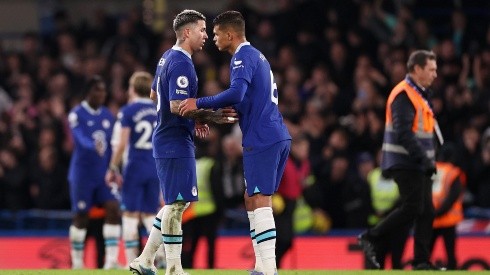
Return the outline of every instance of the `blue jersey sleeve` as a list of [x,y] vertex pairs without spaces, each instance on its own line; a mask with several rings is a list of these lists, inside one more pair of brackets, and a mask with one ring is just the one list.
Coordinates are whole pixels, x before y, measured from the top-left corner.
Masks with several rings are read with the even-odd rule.
[[169,77],[168,81],[169,85],[169,100],[183,100],[189,98],[191,94],[191,89],[193,85],[191,85],[192,81],[195,81],[194,71],[191,63],[187,62],[176,62],[172,67],[170,72],[168,76]]
[[95,144],[92,138],[85,135],[83,127],[84,127],[84,123],[80,123],[78,115],[76,112],[71,112],[68,117],[69,123],[73,137],[77,143],[81,145],[83,148],[87,149],[91,149],[95,150]]
[[118,120],[120,121],[121,125],[121,127],[132,127],[132,123],[131,116],[129,113],[127,108],[123,108],[118,114]]
[[243,79],[249,83],[251,83],[252,79],[255,69],[257,61],[252,58],[252,56],[246,56],[242,52],[238,52],[234,57],[231,63],[231,70],[230,79],[232,83],[236,79]]
[[241,78],[237,78],[239,79],[234,79],[230,86],[230,88],[216,95],[207,97],[199,98],[197,99],[196,104],[198,108],[219,108],[231,106],[240,103],[243,99],[247,90],[248,86],[248,82]]

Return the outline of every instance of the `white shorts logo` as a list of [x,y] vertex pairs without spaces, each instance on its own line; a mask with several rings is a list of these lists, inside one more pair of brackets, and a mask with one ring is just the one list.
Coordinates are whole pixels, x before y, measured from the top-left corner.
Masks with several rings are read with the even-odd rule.
[[197,190],[196,186],[193,186],[192,190],[191,191],[193,196],[197,196]]
[[189,82],[186,76],[179,76],[177,79],[176,84],[177,82],[178,87],[183,88],[187,88],[189,84]]

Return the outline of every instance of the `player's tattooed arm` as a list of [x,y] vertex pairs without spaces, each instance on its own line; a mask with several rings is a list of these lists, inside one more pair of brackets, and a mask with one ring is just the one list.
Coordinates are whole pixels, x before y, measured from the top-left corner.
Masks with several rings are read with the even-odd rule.
[[236,111],[232,108],[225,108],[219,109],[215,111],[211,109],[197,109],[188,111],[183,114],[179,111],[179,107],[182,101],[183,100],[171,100],[170,103],[171,112],[176,115],[180,115],[184,117],[198,121],[202,123],[214,123],[221,124],[230,123],[234,123],[238,120]]

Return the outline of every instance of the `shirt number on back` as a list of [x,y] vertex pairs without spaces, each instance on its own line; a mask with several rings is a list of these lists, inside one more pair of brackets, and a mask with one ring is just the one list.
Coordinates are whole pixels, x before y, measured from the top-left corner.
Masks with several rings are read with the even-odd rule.
[[160,75],[157,79],[157,83],[156,87],[157,91],[156,90],[157,94],[157,107],[156,105],[157,113],[160,109],[160,103],[161,105],[160,100],[161,100],[160,97],[160,93],[159,89],[160,83]]
[[277,85],[274,80],[274,77],[272,71],[270,71],[271,87],[271,101],[277,105],[278,105],[278,98],[277,89]]
[[135,126],[135,132],[138,133],[142,133],[140,137],[136,142],[134,148],[139,149],[148,150],[152,148],[151,138],[152,134],[153,128],[152,124],[148,121],[143,120],[138,122]]

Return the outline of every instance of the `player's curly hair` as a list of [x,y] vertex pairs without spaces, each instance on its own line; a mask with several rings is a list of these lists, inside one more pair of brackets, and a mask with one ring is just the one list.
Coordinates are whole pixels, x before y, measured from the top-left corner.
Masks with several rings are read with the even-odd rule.
[[200,20],[206,20],[206,17],[201,13],[197,11],[193,10],[186,9],[181,12],[177,15],[173,21],[173,30],[176,32],[183,26],[189,23],[196,23]]
[[225,28],[230,27],[237,32],[244,34],[245,34],[245,22],[244,18],[240,12],[236,11],[225,11],[214,18],[213,23],[214,26],[224,27]]

